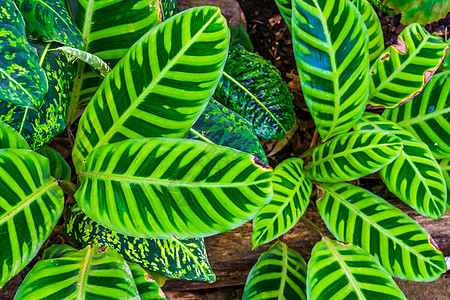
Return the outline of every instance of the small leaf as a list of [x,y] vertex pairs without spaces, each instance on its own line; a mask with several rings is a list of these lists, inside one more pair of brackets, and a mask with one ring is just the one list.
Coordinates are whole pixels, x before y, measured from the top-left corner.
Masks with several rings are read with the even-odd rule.
[[10,126],[4,122],[0,120],[0,147],[1,149],[5,148],[24,149],[30,149],[29,145],[28,144],[20,134]]
[[84,51],[69,47],[59,47],[55,50],[60,50],[67,54],[69,62],[78,59],[86,63],[93,68],[93,70],[99,73],[101,77],[106,77],[111,71],[111,69],[107,63],[102,60],[98,57],[94,55]]
[[67,162],[64,159],[59,152],[52,148],[47,145],[45,145],[40,149],[39,153],[48,159],[50,163],[51,174],[55,179],[60,180],[65,180],[70,181],[71,177],[71,169]]
[[150,300],[167,299],[161,289],[157,282],[152,278],[149,272],[137,264],[136,263],[126,262],[129,267],[131,271],[136,285],[138,290],[140,299],[143,300]]
[[402,13],[401,22],[406,25],[410,24],[414,22],[419,22],[423,26],[433,22],[444,18],[450,10],[450,2],[447,0],[411,0],[407,1],[403,0],[386,0],[382,3],[386,6],[392,9],[397,13]]

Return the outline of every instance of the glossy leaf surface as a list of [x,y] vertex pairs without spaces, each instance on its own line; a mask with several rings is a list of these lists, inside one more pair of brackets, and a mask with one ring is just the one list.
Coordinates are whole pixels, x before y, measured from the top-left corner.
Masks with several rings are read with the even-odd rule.
[[402,139],[403,147],[399,156],[390,164],[380,170],[380,175],[389,190],[395,195],[422,215],[436,219],[444,214],[446,207],[446,188],[442,173],[437,162],[426,145],[415,139],[413,135],[393,122],[387,120],[377,114],[366,113],[354,129],[360,130],[383,130],[395,135]]
[[38,251],[50,234],[62,213],[64,202],[63,192],[58,186],[57,182],[50,176],[50,168],[47,159],[30,150],[14,149],[1,149],[0,154],[0,231],[2,235],[0,246],[0,287],[20,271],[37,255]]
[[307,289],[308,299],[327,300],[356,299],[393,299],[402,299],[406,300],[406,298],[393,280],[374,257],[359,247],[351,244],[346,244],[326,238],[322,238],[322,241],[316,244],[313,248],[308,266]]
[[59,152],[47,145],[45,145],[40,149],[39,153],[48,159],[50,164],[51,175],[58,180],[65,180],[70,181],[71,177],[71,169],[67,162],[64,159]]
[[40,39],[46,42],[58,42],[66,46],[81,49],[84,47],[85,42],[77,28],[75,26],[69,13],[66,8],[65,1],[63,0],[15,0],[25,20],[27,33],[31,36],[32,39]]
[[156,281],[150,276],[149,272],[137,264],[129,262],[126,262],[129,267],[131,271],[141,300],[150,300],[167,299]]
[[70,59],[68,60],[73,61],[77,59],[86,63],[92,68],[93,68],[95,72],[98,72],[101,77],[105,77],[110,73],[111,69],[108,64],[99,58],[99,57],[92,54],[75,48],[67,47],[58,47],[57,50],[60,50],[67,54]]
[[31,271],[25,278],[16,295],[15,299],[60,299],[64,298],[75,299],[139,299],[139,295],[132,275],[130,269],[122,257],[111,248],[107,248],[104,252],[100,252],[98,246],[88,246],[81,250],[76,252],[69,252],[59,258],[46,259],[38,261]]
[[293,46],[304,97],[308,106],[322,140],[326,140],[335,135],[349,131],[353,125],[357,122],[363,113],[367,102],[369,81],[368,35],[363,21],[354,5],[346,0],[327,1],[323,0],[293,0]]
[[10,126],[4,122],[0,120],[0,149],[6,148],[23,149],[30,149],[29,145],[28,144],[20,134]]
[[418,24],[412,24],[404,29],[398,37],[397,44],[387,48],[371,68],[369,104],[376,106],[382,106],[387,108],[391,108],[402,104],[410,100],[422,90],[430,79],[444,58],[449,46],[437,36],[430,34]]
[[[225,19],[217,7],[197,7],[180,13],[152,30],[136,43],[105,79],[80,119],[73,154],[74,164],[78,170],[84,160],[91,151],[103,145],[127,139],[134,139],[146,137],[183,137],[200,115],[213,93],[222,72],[228,48],[229,34]],[[171,43],[162,43],[166,40]]]
[[32,108],[37,109],[42,105],[44,96],[48,89],[48,85],[44,70],[39,66],[39,58],[34,48],[27,41],[25,30],[25,23],[18,9],[13,1],[9,0],[2,0],[0,4],[0,22],[3,26],[0,30],[0,99],[6,102]]
[[[201,115],[192,128],[199,133],[205,138],[216,144],[236,149],[253,155],[257,157],[266,164],[268,164],[266,155],[257,136],[253,132],[251,124],[242,117],[236,113],[221,104],[212,98],[211,98]],[[201,140],[203,139],[190,131],[184,136],[193,139]]]
[[450,11],[450,2],[447,0],[385,0],[384,5],[392,9],[397,13],[402,13],[402,17],[401,22],[406,25],[414,22],[418,22],[424,26],[435,21],[445,18],[446,14]]
[[249,52],[242,47],[238,46],[231,49],[224,70],[226,73],[221,79],[214,94],[214,98],[243,117],[252,124],[255,134],[261,137],[283,139],[288,131],[292,128],[295,122],[294,108],[292,103],[293,97],[288,87],[284,82],[279,71],[269,62],[257,54]]
[[255,248],[280,236],[292,228],[299,220],[306,210],[309,203],[312,189],[312,184],[306,177],[303,171],[303,160],[299,158],[291,158],[285,160],[276,167],[272,176],[273,190],[274,196],[270,203],[263,208],[253,220],[252,246]]
[[450,157],[450,71],[434,75],[428,83],[422,93],[421,93],[406,104],[394,109],[387,110],[383,113],[383,117],[396,123],[413,134],[415,138],[425,143],[431,151],[435,158],[441,158]]
[[402,140],[394,135],[387,132],[371,130],[365,131],[353,131],[349,133],[339,135],[331,140],[319,145],[311,154],[312,160],[305,168],[306,174],[310,179],[322,182],[341,182],[354,180],[366,176],[379,170],[390,163],[399,156],[402,148]]
[[76,243],[82,244],[84,246],[92,243],[97,244],[101,247],[105,246],[113,248],[127,260],[134,262],[142,266],[171,278],[177,279],[207,281],[211,282],[215,280],[215,276],[209,264],[203,238],[196,238],[183,240],[173,237],[169,239],[146,239],[127,236],[121,234],[110,230],[89,218],[78,208],[71,213],[65,227],[65,233]]
[[253,267],[248,276],[242,300],[257,299],[284,299],[282,300],[297,299],[306,300],[306,263],[299,253],[294,250],[289,248],[283,242],[277,242],[259,257],[258,261]]
[[345,183],[336,184],[322,184],[318,186],[322,195],[316,203],[321,216],[331,233],[339,240],[359,246],[375,257],[390,275],[405,279],[419,281],[427,281],[436,280],[447,268],[442,254],[428,233],[407,215],[383,199],[362,188]]

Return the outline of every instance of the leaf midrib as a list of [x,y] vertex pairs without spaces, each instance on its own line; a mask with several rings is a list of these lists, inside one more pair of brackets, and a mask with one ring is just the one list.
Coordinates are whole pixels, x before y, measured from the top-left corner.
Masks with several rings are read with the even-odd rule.
[[21,90],[22,90],[30,99],[31,97],[32,103],[34,99],[35,100],[31,94],[20,84],[12,77],[5,71],[1,68],[0,67],[0,72],[6,76],[10,80]]
[[87,281],[87,272],[89,268],[89,263],[91,259],[92,253],[94,247],[90,244],[88,251],[81,269],[81,273],[79,285],[78,290],[78,295],[77,299],[84,299],[85,294],[84,292]]
[[426,114],[413,118],[397,123],[399,125],[403,127],[405,126],[409,126],[413,124],[422,122],[432,118],[438,117],[443,114],[448,113],[450,112],[450,107],[447,108],[442,110],[436,111],[432,113],[428,114]]
[[284,295],[285,283],[286,285],[287,269],[288,260],[287,253],[287,248],[286,244],[282,243],[282,252],[283,254],[282,269],[280,281],[280,288],[277,300],[282,300]]

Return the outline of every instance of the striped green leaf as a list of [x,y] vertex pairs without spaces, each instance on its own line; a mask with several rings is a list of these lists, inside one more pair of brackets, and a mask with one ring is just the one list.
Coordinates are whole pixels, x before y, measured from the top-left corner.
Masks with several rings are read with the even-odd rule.
[[419,93],[425,86],[439,66],[444,58],[449,47],[437,36],[429,34],[423,27],[416,23],[410,25],[404,29],[398,38],[397,44],[389,47],[379,58],[371,68],[369,104],[376,106],[382,106],[387,108],[391,108],[402,104],[410,100]]
[[242,300],[275,299],[285,300],[296,299],[306,300],[306,263],[299,253],[292,249],[282,242],[277,242],[261,255],[256,263],[251,270],[246,283]]
[[161,289],[157,282],[152,278],[149,271],[143,268],[136,263],[126,262],[131,271],[141,300],[150,300],[167,299]]
[[209,264],[203,238],[197,238],[182,240],[175,237],[168,239],[146,239],[127,236],[121,234],[110,230],[86,216],[79,208],[74,208],[67,221],[65,227],[65,234],[71,238],[73,242],[85,246],[91,244],[96,244],[102,247],[108,247],[113,248],[127,260],[137,263],[144,267],[174,279],[195,280],[212,282],[215,280],[215,276]]
[[71,17],[66,7],[64,0],[13,0],[15,1],[25,20],[27,33],[34,39],[40,39],[46,42],[58,42],[61,44],[71,47],[81,49],[84,47],[85,43],[80,33],[73,22]]
[[71,169],[67,162],[64,159],[59,152],[52,148],[47,145],[45,145],[40,149],[39,153],[48,159],[50,164],[51,175],[58,180],[63,180],[70,181],[71,177]]
[[106,77],[110,73],[111,69],[108,64],[99,58],[99,57],[92,54],[75,48],[67,47],[59,47],[55,50],[60,50],[64,52],[68,57],[68,61],[73,61],[77,60],[77,59],[86,63],[96,72],[102,77]]
[[325,0],[293,0],[293,46],[304,97],[309,108],[319,133],[324,141],[338,134],[347,132],[359,120],[365,109],[368,97],[369,75],[369,68],[368,35],[366,27],[355,6],[346,0],[329,1]]
[[0,121],[0,149],[6,148],[23,149],[30,149],[29,145],[19,133],[6,123],[2,121]]
[[414,22],[418,22],[424,26],[435,21],[445,18],[448,12],[450,12],[450,2],[447,0],[407,0],[409,1],[401,0],[386,0],[382,3],[387,7],[393,9],[397,13],[402,13],[401,23],[408,25]]
[[0,31],[0,99],[9,103],[32,108],[37,109],[42,105],[44,96],[48,89],[48,83],[44,71],[39,64],[39,58],[34,48],[27,41],[25,29],[25,23],[20,12],[12,0],[2,0],[0,3],[0,24],[2,24]]
[[232,148],[251,154],[255,156],[265,163],[269,164],[266,155],[257,136],[253,132],[252,125],[241,116],[224,106],[212,98],[211,98],[202,114],[185,137],[188,138],[207,141],[215,144]]
[[450,158],[448,158],[440,161],[440,167],[442,171],[444,179],[446,183],[447,189],[447,211],[449,211],[450,209]]
[[322,182],[341,182],[354,180],[366,176],[379,170],[390,163],[400,155],[402,147],[402,139],[390,133],[379,130],[368,130],[366,131],[356,131],[336,136],[335,138],[320,145],[312,152],[312,160],[305,168],[306,174],[310,179]]
[[303,170],[303,160],[298,158],[291,158],[285,160],[276,167],[272,175],[273,191],[273,200],[263,208],[253,220],[253,225],[252,242],[253,248],[273,240],[290,230],[299,220],[306,210],[309,203],[312,189],[312,184],[305,176]]
[[384,49],[384,39],[382,30],[380,22],[375,10],[370,3],[366,0],[351,0],[352,2],[358,10],[362,17],[365,25],[367,29],[369,36],[369,59],[371,64],[373,64],[379,56],[383,53]]
[[105,79],[86,109],[79,122],[73,153],[74,164],[78,170],[83,161],[91,151],[105,144],[131,138],[154,137],[182,137],[192,126],[207,104],[221,76],[227,53],[229,38],[229,31],[224,18],[217,7],[198,7],[182,12],[153,29],[139,40],[122,59]]
[[333,184],[322,184],[318,185],[320,198],[316,203],[321,216],[331,233],[339,240],[359,246],[375,257],[390,275],[405,279],[419,281],[427,281],[436,280],[446,269],[444,257],[428,233],[407,215],[383,199],[362,188],[345,183]]
[[447,72],[434,75],[427,84],[423,92],[404,105],[393,109],[385,110],[383,117],[396,123],[413,134],[415,138],[425,143],[436,158],[450,157],[450,71]]
[[351,244],[345,244],[337,241],[331,240],[325,237],[318,243],[314,247],[311,254],[311,258],[308,264],[307,277],[307,289],[308,299],[327,300],[356,299],[365,299],[369,300],[376,299],[407,299],[389,275],[374,257],[359,247]]
[[442,173],[437,162],[426,145],[415,139],[413,135],[393,122],[387,120],[377,114],[366,113],[355,127],[358,130],[383,130],[391,133],[402,139],[403,147],[399,156],[390,164],[380,170],[380,175],[389,190],[395,195],[418,212],[424,216],[436,219],[442,216],[445,212],[447,195],[446,188]]
[[294,126],[295,122],[294,108],[292,103],[293,97],[288,86],[283,80],[279,71],[269,62],[256,53],[249,52],[241,46],[231,48],[224,70],[224,75],[218,85],[214,94],[214,98],[243,117],[252,124],[255,134],[261,137],[283,139],[288,131]]
[[54,244],[48,248],[46,248],[42,256],[41,260],[55,258],[60,258],[64,256],[67,256],[74,253],[78,253],[79,250],[72,247],[66,244]]
[[290,0],[274,0],[277,5],[282,17],[285,21],[288,28],[291,32],[292,34],[292,1]]
[[[172,15],[176,10],[176,0],[144,0],[140,1],[118,0],[78,0],[74,15],[77,28],[79,29],[86,44],[83,50],[100,58],[106,62],[112,69],[127,52],[131,46],[151,29]],[[78,108],[88,103],[99,87],[102,81],[96,74],[87,64],[79,62],[78,67],[78,75],[74,82],[70,100],[70,105],[67,111],[67,121],[69,125],[74,122],[78,112]]]
[[103,252],[96,246],[87,246],[82,250],[75,252],[69,252],[58,258],[45,259],[38,261],[31,271],[25,278],[14,299],[86,299],[139,299],[139,294],[130,269],[122,257],[109,247]]
[[49,160],[30,150],[16,149],[0,149],[0,229],[1,234],[0,253],[0,287],[20,271],[37,255],[38,251],[50,234],[62,213],[64,202],[63,193],[58,184],[50,175]]
[[123,234],[145,238],[169,238],[173,235],[183,239],[208,236],[233,229],[252,219],[272,198],[271,168],[255,157],[245,153],[229,148],[192,140],[163,138],[148,138],[150,139],[128,140],[103,146],[90,154],[79,173],[80,187],[74,197],[87,216],[108,228]]

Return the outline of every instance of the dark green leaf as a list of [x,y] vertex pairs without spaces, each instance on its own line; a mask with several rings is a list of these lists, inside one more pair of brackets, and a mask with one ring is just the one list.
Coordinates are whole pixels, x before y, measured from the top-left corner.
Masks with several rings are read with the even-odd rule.
[[65,180],[70,181],[71,177],[71,169],[67,162],[64,159],[59,152],[45,144],[39,151],[39,153],[48,159],[50,163],[51,174],[55,179],[60,180]]
[[450,10],[450,1],[446,0],[384,0],[383,4],[387,7],[391,8],[397,13],[402,13],[402,17],[401,22],[406,25],[410,24],[414,22],[418,22],[424,26],[435,21],[437,21],[444,18]]
[[4,122],[0,120],[0,148],[28,149],[30,149],[29,145],[28,144],[20,134],[10,126]]

